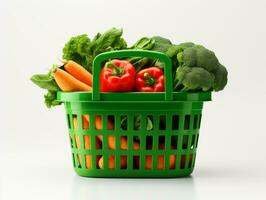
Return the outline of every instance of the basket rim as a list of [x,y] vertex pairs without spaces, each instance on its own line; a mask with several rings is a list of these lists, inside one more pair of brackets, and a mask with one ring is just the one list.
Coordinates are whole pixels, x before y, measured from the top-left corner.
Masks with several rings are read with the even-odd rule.
[[101,95],[101,99],[96,101],[92,100],[92,92],[57,92],[57,101],[62,102],[173,102],[196,101],[210,101],[212,100],[211,96],[212,92],[208,91],[209,92],[173,92],[173,100],[171,101],[166,101],[165,98],[165,93],[163,92],[150,93],[148,92],[128,92],[120,93],[102,92]]

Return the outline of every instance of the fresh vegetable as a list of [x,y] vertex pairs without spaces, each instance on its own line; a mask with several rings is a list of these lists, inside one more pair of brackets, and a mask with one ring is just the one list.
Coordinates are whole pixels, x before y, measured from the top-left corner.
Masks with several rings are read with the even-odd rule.
[[[114,169],[115,167],[115,157],[113,156],[109,156],[108,163],[109,166],[107,167],[110,169]],[[127,164],[127,158],[126,156],[122,156],[120,160],[120,166],[117,166],[117,168],[126,168]],[[103,158],[105,156],[103,156],[99,159],[98,164],[98,165],[100,169],[104,169]]]
[[84,83],[78,80],[63,70],[59,68],[55,68],[53,71],[53,76],[56,82],[62,91],[66,92],[77,91],[92,91],[92,88]]
[[[131,48],[132,49],[150,50],[154,51],[158,51],[164,53],[169,49],[172,45],[171,41],[167,39],[160,36],[155,36],[151,38],[145,37],[144,37],[138,40]],[[144,68],[146,68],[150,66],[157,66],[161,68],[165,67],[164,66],[162,62],[161,64],[161,61],[157,59],[153,59],[140,57],[132,57],[134,58],[129,58],[128,61],[135,66],[137,72]]]
[[190,91],[201,90],[206,91],[213,90],[218,91],[222,90],[225,86],[227,82],[227,71],[224,66],[220,64],[217,58],[213,52],[200,45],[196,45],[192,43],[185,43],[178,45],[171,48],[165,53],[170,57],[176,57],[177,61],[177,68],[175,76],[175,81],[174,90],[178,91],[182,90],[183,91]]
[[[136,118],[135,116],[134,123],[134,130],[140,130],[141,124],[140,119],[141,121],[141,117],[139,114]],[[147,117],[146,120],[146,130],[152,130],[153,128],[153,120],[149,117]],[[124,116],[121,121],[121,129],[123,130],[127,130],[127,122],[128,124],[127,116]]]
[[100,91],[103,92],[129,92],[133,91],[134,87],[135,75],[135,69],[132,64],[131,65],[128,61],[115,59],[106,63],[101,72],[100,77]]
[[156,67],[152,67],[144,69],[137,73],[135,81],[135,85],[136,91],[141,92],[163,92],[164,90],[164,74],[162,70],[160,68]]
[[64,69],[75,78],[84,83],[87,85],[92,86],[92,74],[89,72],[83,67],[77,63],[71,60],[69,60],[64,63]]
[[125,41],[121,36],[122,36],[122,30],[120,29],[112,28],[103,33],[104,34],[98,33],[91,41],[90,38],[85,34],[79,35],[71,38],[65,45],[63,49],[63,59],[70,60],[72,60],[76,62],[82,66],[87,70],[90,72],[92,71],[92,63],[95,56],[99,54],[104,52],[109,51],[124,49],[128,46],[127,45]]

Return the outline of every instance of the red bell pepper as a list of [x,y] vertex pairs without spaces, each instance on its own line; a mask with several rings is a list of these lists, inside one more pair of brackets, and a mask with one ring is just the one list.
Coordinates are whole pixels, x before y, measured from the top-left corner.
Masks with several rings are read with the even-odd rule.
[[151,67],[142,70],[137,73],[135,83],[135,87],[136,91],[141,92],[163,92],[165,88],[164,85],[164,74],[162,70],[160,68],[156,67]]
[[114,59],[114,60],[107,62],[103,68],[102,69],[100,76],[100,91],[103,92],[130,92],[134,90],[135,74],[135,69],[133,65],[127,61],[123,60]]

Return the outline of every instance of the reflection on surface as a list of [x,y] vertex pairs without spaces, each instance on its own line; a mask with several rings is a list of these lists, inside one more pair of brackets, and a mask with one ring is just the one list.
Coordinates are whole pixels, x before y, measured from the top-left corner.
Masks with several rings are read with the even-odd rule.
[[187,200],[196,200],[195,190],[193,182],[193,177],[180,178],[166,179],[116,179],[94,178],[85,178],[77,176],[73,176],[72,197],[73,200],[102,200],[109,199],[120,200],[128,200],[132,199],[137,200],[145,199],[150,200],[158,199],[162,200],[172,200],[176,199]]

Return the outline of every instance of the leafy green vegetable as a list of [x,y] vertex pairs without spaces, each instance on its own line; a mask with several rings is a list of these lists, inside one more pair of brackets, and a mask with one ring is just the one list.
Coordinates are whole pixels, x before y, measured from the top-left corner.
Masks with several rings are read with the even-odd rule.
[[70,38],[70,39],[65,45],[63,49],[63,59],[70,60],[72,60],[78,63],[88,70],[91,70],[92,61],[93,61],[91,46],[92,46],[92,43],[90,39],[86,34],[82,34],[82,35],[75,36]]
[[[141,124],[140,119],[141,121],[141,116],[138,116],[134,118],[134,130],[140,130]],[[147,116],[146,121],[147,119],[146,124],[147,122],[146,129],[147,130],[152,130],[153,128],[153,122],[150,117]],[[127,116],[124,116],[121,121],[121,126],[122,130],[127,130],[127,122],[128,124]]]
[[183,44],[176,45],[168,49],[166,53],[172,60],[176,65],[177,69],[176,70],[174,81],[174,91],[180,91],[199,90],[208,91],[213,90],[218,91],[222,90],[225,86],[227,82],[227,71],[225,67],[219,63],[219,62],[213,51],[211,51],[200,45],[196,45],[192,43],[181,43]]
[[31,81],[40,87],[40,88],[45,89],[52,91],[56,91],[60,90],[58,86],[53,78],[50,73],[46,74],[38,74],[34,75],[31,77]]
[[122,29],[111,28],[104,33],[103,34],[99,33],[91,40],[88,36],[84,34],[73,37],[66,43],[63,49],[63,59],[72,60],[78,63],[84,67],[86,69],[91,72],[92,71],[92,67],[93,59],[99,54],[104,52],[118,50],[127,48],[127,44],[126,42],[122,37]]
[[[151,37],[153,38],[144,37],[138,40],[131,48],[132,49],[151,50],[165,53],[172,45],[171,41],[165,38],[158,36]],[[127,59],[131,64],[135,66],[137,72],[146,67],[155,66],[163,68],[164,66],[162,62],[159,62],[161,61],[157,59],[143,58],[138,57],[135,57]]]
[[55,91],[48,90],[47,94],[45,96],[44,94],[45,102],[46,106],[49,108],[53,107],[54,106],[60,105],[62,103],[56,100],[56,96],[57,92]]

